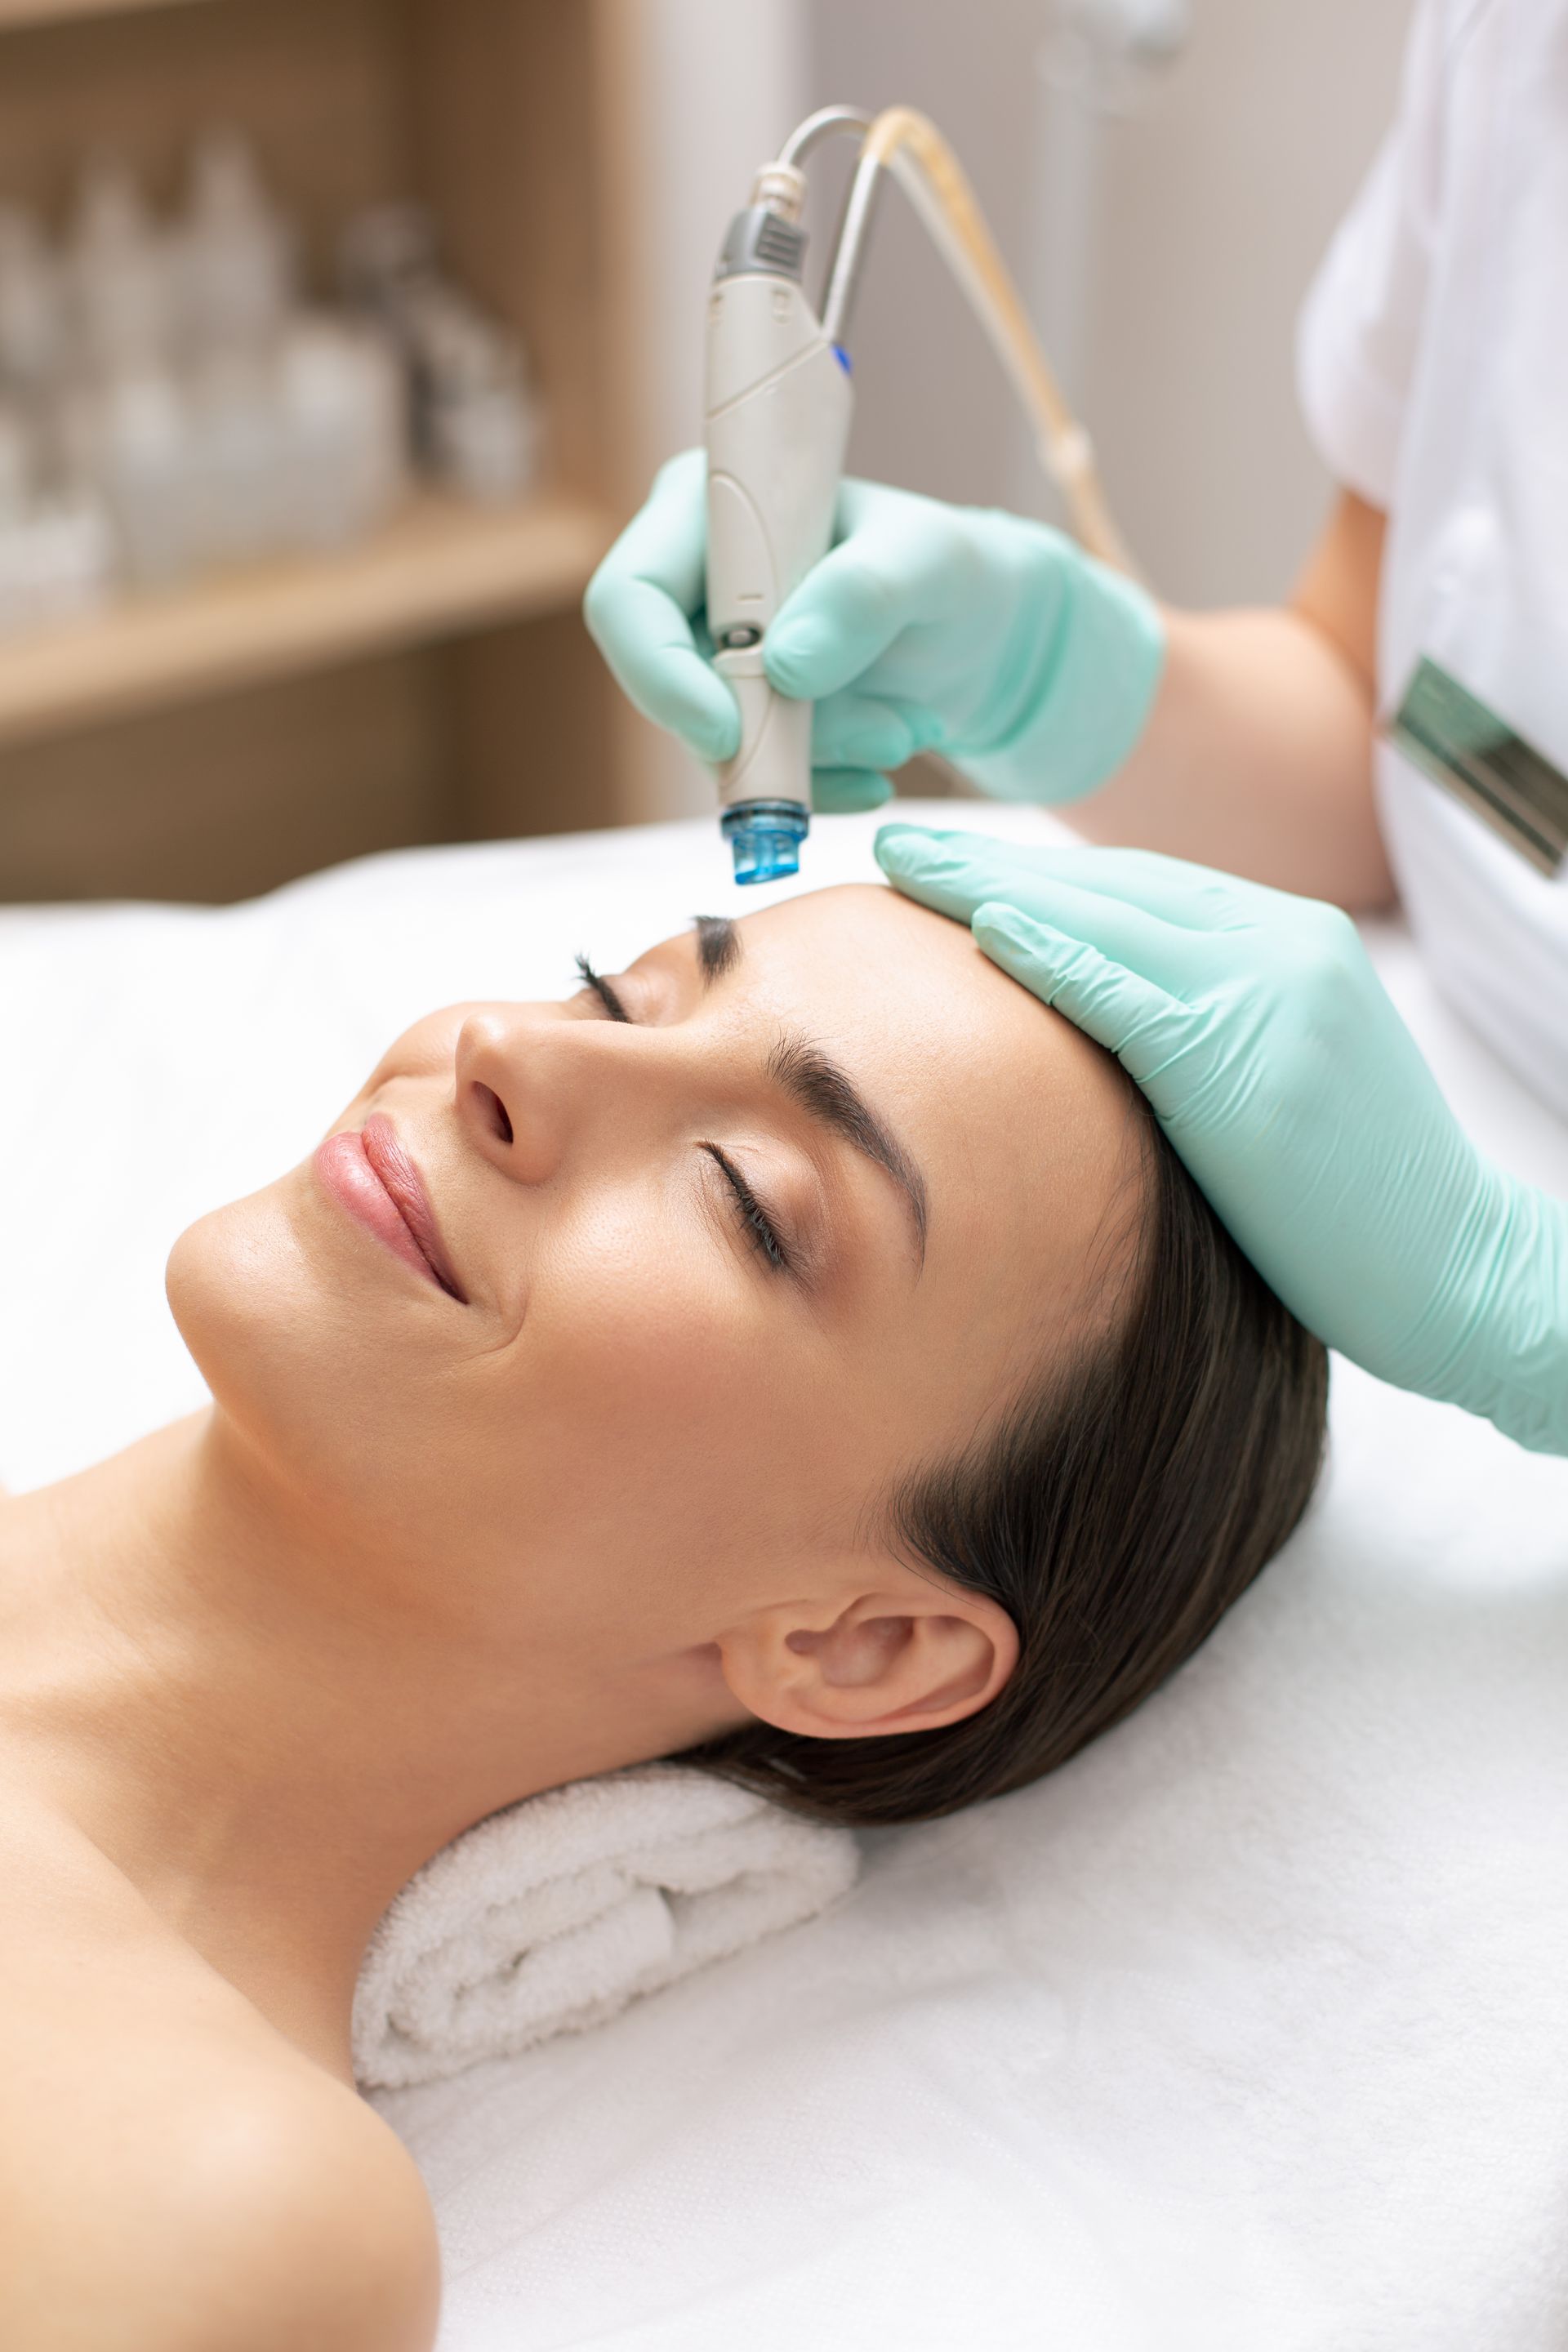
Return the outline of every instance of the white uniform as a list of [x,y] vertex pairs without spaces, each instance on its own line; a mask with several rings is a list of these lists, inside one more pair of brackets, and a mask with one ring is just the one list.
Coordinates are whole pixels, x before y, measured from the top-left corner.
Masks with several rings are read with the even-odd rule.
[[[1308,295],[1298,334],[1300,393],[1310,430],[1336,478],[1388,513],[1378,640],[1380,711],[1396,710],[1419,656],[1429,656],[1557,767],[1568,772],[1568,0],[1420,0],[1411,33],[1398,115]],[[1545,877],[1479,819],[1386,744],[1377,753],[1382,824],[1408,916],[1436,982],[1503,1058],[1568,1117],[1568,870]]]

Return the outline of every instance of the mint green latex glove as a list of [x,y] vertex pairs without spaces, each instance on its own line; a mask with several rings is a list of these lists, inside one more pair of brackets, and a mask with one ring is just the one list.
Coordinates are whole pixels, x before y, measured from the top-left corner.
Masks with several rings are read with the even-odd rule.
[[932,908],[972,923],[978,944],[1005,971],[1116,1055],[1149,1098],[1172,1143],[1247,1255],[1304,1325],[1381,1379],[1482,1414],[1528,1448],[1568,1455],[1568,1205],[1507,1175],[1482,1157],[1464,1132],[1373,970],[1352,922],[1335,908],[1150,853],[1116,849],[1026,850],[978,835],[888,825],[878,836],[878,858],[898,887]]
[[[924,750],[942,752],[990,793],[1060,803],[1085,795],[1120,767],[1143,728],[1163,664],[1163,625],[1151,598],[1047,527],[999,512],[963,508],[849,478],[840,488],[834,548],[786,600],[763,637],[766,674],[780,693],[814,701],[814,805],[837,811],[879,805],[891,792],[885,773]],[[585,621],[624,689],[641,710],[715,763],[732,756],[740,742],[739,711],[730,688],[709,664],[713,646],[703,619],[706,544],[704,452],[692,449],[660,469],[648,501],[599,565],[584,599]]]

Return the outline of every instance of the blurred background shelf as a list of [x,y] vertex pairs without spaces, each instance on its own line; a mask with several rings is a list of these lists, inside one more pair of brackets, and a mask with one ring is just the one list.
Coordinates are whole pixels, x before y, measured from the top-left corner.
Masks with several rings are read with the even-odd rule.
[[122,14],[158,6],[195,4],[195,0],[0,0],[0,32],[11,27],[29,26],[78,17]]
[[608,520],[584,500],[547,495],[495,512],[426,493],[373,538],[336,552],[258,566],[170,592],[127,594],[91,615],[0,639],[0,745],[451,635],[467,628],[574,607],[612,531]]
[[[424,493],[372,539],[320,558],[280,562],[114,603],[89,616],[0,639],[0,900],[145,896],[218,900],[246,896],[339,858],[407,844],[574,829],[645,814],[650,733],[624,705],[581,624],[580,593],[594,564],[647,483],[647,320],[629,322],[627,236],[643,233],[627,185],[653,102],[642,60],[643,0],[0,0],[0,204],[20,205],[57,234],[89,159],[112,155],[162,214],[181,195],[194,137],[215,124],[238,131],[295,228],[305,289],[331,291],[343,226],[367,207],[411,198],[429,210],[449,276],[523,346],[541,421],[540,470],[524,500],[499,509]],[[695,360],[710,230],[684,239],[694,284],[678,306]]]
[[[361,207],[411,196],[430,207],[451,272],[525,343],[545,424],[542,493],[555,511],[609,528],[632,511],[659,460],[697,437],[701,412],[701,320],[713,250],[757,163],[810,107],[844,94],[927,108],[953,140],[1098,447],[1121,520],[1163,595],[1204,607],[1284,593],[1331,493],[1298,417],[1290,360],[1295,307],[1393,104],[1409,0],[1202,0],[1188,52],[1145,104],[1101,107],[1056,36],[1100,14],[1068,0],[0,0],[0,195],[58,226],[85,158],[111,151],[166,207],[201,127],[236,125],[297,225],[312,284],[326,285],[342,226]],[[416,583],[387,541],[320,575],[259,574],[103,619],[70,640],[0,641],[0,900],[101,894],[235,898],[336,858],[400,844],[553,830],[710,808],[711,781],[618,697],[581,623],[574,558],[552,573],[545,541],[481,546],[482,518],[426,515],[428,578]],[[960,501],[1057,515],[1008,394],[956,291],[906,206],[886,205],[857,311],[855,471]],[[814,256],[835,216],[849,155],[826,152],[814,198]]]

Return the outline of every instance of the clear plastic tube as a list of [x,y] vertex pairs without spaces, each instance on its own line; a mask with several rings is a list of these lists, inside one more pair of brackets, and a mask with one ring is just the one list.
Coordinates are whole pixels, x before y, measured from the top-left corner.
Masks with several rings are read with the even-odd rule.
[[898,105],[879,114],[866,133],[832,264],[823,308],[824,331],[835,343],[844,339],[880,175],[888,170],[898,179],[971,303],[1035,431],[1037,450],[1044,469],[1061,489],[1075,535],[1092,555],[1133,578],[1138,571],[1110,513],[1090,441],[1058,385],[958,159],[933,123],[915,110]]

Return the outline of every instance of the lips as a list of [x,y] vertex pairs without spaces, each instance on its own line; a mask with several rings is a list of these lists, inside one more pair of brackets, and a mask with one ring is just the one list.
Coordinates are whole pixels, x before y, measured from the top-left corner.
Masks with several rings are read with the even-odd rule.
[[384,1188],[419,1252],[441,1288],[463,1305],[468,1303],[446,1255],[422,1179],[388,1118],[377,1113],[366,1121],[361,1135],[366,1160]]
[[389,1120],[378,1113],[360,1131],[343,1130],[326,1139],[313,1157],[317,1179],[346,1213],[426,1279],[463,1305],[468,1301],[447,1257],[421,1178]]

